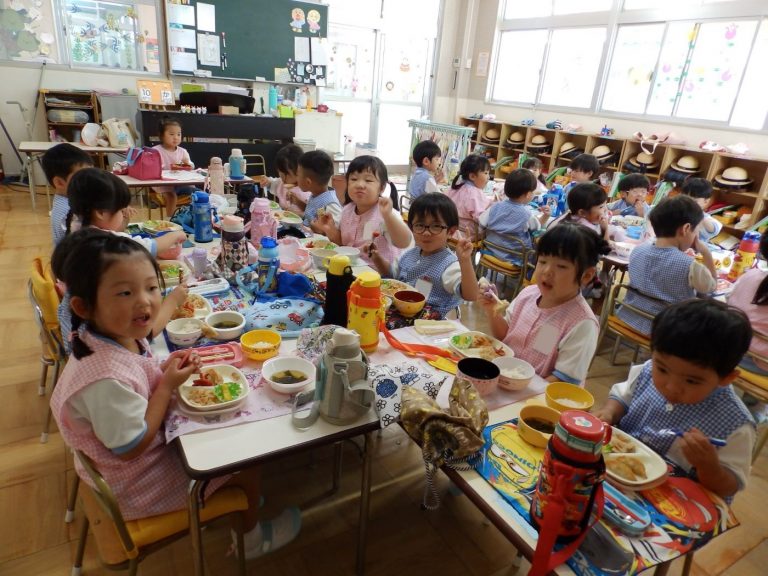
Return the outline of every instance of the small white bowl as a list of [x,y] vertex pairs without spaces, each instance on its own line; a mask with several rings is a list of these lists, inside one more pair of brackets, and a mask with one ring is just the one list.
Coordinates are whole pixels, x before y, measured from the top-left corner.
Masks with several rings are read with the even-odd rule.
[[[315,367],[313,363],[302,358],[294,357],[277,357],[266,361],[263,365],[262,370],[262,376],[275,391],[282,394],[294,394],[300,392],[315,381]],[[297,371],[303,373],[307,378],[299,382],[291,384],[280,383],[272,380],[273,375],[286,370]]]
[[[216,338],[223,340],[231,340],[239,337],[244,331],[246,321],[244,316],[238,312],[230,311],[220,311],[207,315],[204,322],[216,333]],[[235,323],[235,326],[226,328],[219,328],[215,325],[221,322],[230,322]]]
[[330,258],[338,254],[337,249],[323,249],[316,248],[308,250],[313,260],[313,267],[318,270],[323,271],[327,270],[327,264]]
[[[511,357],[500,357],[493,360],[493,363],[497,365],[500,369],[499,386],[500,388],[511,391],[518,391],[527,387],[535,374],[535,370],[532,365],[522,359]],[[505,371],[516,370],[520,375],[520,377],[515,377],[505,376]]]
[[166,326],[166,330],[169,340],[174,344],[178,346],[191,346],[199,339],[202,333],[202,324],[199,319],[191,318],[181,318],[170,321]]
[[335,250],[337,254],[342,255],[348,256],[350,260],[350,265],[354,266],[358,264],[360,252],[359,248],[352,247],[348,246],[339,246],[333,250]]

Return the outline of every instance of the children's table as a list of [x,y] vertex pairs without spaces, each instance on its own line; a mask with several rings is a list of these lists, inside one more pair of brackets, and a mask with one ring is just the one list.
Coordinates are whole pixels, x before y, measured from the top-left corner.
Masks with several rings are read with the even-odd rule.
[[[30,196],[33,210],[36,206],[35,193],[34,162],[38,157],[46,152],[51,148],[61,143],[60,142],[34,141],[24,141],[19,144],[18,151],[26,154],[27,158],[26,166],[28,177]],[[120,154],[125,154],[129,148],[125,147],[114,147],[90,146],[80,143],[69,143],[90,154],[107,154],[111,153]],[[46,181],[46,194],[49,211],[51,207],[48,183]]]

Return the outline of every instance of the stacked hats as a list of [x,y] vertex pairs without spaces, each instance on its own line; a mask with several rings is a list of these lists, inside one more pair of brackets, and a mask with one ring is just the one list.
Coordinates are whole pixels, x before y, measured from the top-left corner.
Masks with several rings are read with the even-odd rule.
[[508,137],[506,143],[507,147],[512,148],[522,148],[524,144],[525,137],[521,132],[515,131]]
[[488,128],[483,135],[482,139],[488,142],[497,143],[500,138],[500,131],[496,128]]
[[611,150],[609,146],[605,145],[599,145],[594,148],[590,153],[597,159],[599,164],[603,165],[615,160],[615,153]]
[[700,170],[699,160],[695,156],[689,155],[685,155],[672,162],[669,168],[664,175],[664,180],[678,184],[682,184],[687,177],[698,174]]
[[546,124],[546,128],[556,130],[561,130],[563,125],[562,126],[562,122],[558,119],[556,119]]
[[717,187],[731,189],[744,189],[748,188],[752,185],[753,181],[749,176],[748,172],[743,168],[739,166],[732,166],[727,168],[720,174],[714,177],[713,184]]
[[641,152],[624,163],[624,169],[629,172],[638,173],[645,173],[654,169],[658,166],[658,163],[652,155],[645,152]]
[[533,135],[533,137],[527,147],[528,151],[534,154],[543,154],[547,153],[551,150],[551,146],[544,135],[540,134]]
[[572,159],[581,154],[583,150],[579,148],[571,141],[567,141],[561,145],[558,154],[559,157],[567,159]]

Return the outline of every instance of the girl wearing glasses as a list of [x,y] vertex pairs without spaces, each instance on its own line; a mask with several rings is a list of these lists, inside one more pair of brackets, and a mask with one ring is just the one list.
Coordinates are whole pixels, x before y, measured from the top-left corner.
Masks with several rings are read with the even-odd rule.
[[447,247],[448,238],[458,230],[459,219],[457,209],[452,200],[442,193],[426,193],[414,200],[409,210],[408,224],[414,235],[416,246],[405,252],[399,261],[385,262],[377,256],[375,260],[377,265],[391,268],[391,276],[411,285],[424,294],[428,294],[426,304],[437,318],[443,319],[447,312],[457,307],[462,300],[473,301],[479,297],[478,284],[471,257],[473,248],[472,243],[466,238],[459,239],[455,253]]
[[356,158],[350,163],[346,173],[347,185],[347,193],[351,201],[343,207],[338,228],[330,214],[321,214],[317,219],[319,231],[327,236],[329,240],[337,244],[359,248],[361,252],[360,257],[367,263],[373,265],[372,255],[377,254],[386,263],[392,262],[400,256],[401,250],[407,248],[411,245],[413,237],[398,211],[394,207],[396,192],[389,197],[381,195],[388,187],[387,168],[378,157],[364,155]]

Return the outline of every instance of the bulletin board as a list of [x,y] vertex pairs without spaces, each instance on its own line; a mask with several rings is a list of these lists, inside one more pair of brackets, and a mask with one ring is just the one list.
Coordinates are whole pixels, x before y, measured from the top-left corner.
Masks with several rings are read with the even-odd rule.
[[209,75],[214,78],[291,82],[324,86],[327,76],[327,41],[328,7],[320,4],[287,0],[272,0],[257,2],[244,2],[240,0],[210,0],[203,2],[192,0],[166,2],[166,16],[171,74],[193,76]]

